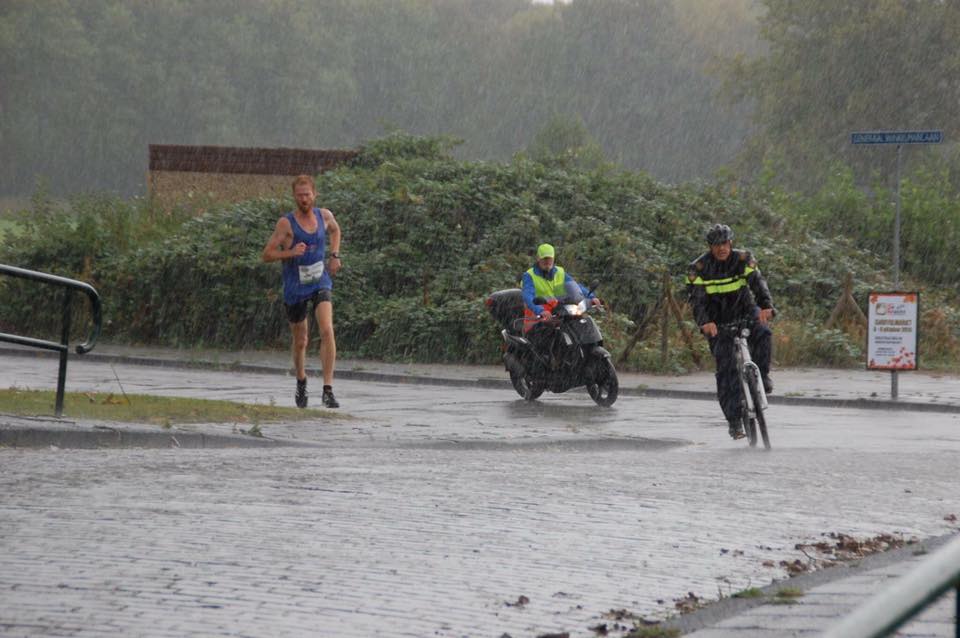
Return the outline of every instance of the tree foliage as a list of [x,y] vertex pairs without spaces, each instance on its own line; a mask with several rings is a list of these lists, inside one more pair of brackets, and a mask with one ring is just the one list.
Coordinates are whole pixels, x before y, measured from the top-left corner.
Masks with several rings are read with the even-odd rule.
[[[819,231],[824,219],[813,214],[830,201],[853,220],[868,204],[849,189],[837,188],[814,203],[779,191],[739,190],[729,183],[669,186],[643,174],[603,167],[592,170],[545,164],[520,157],[508,163],[461,161],[444,154],[450,139],[423,139],[398,133],[367,143],[356,165],[325,173],[318,178],[319,203],[333,209],[344,231],[343,268],[334,286],[338,346],[344,355],[417,361],[494,362],[498,355],[498,330],[481,302],[491,291],[516,286],[520,273],[531,266],[535,246],[547,240],[558,248],[558,262],[582,282],[600,281],[599,293],[611,311],[602,323],[608,345],[618,355],[661,296],[664,274],[681,292],[688,263],[704,250],[703,232],[719,219],[735,225],[739,246],[755,251],[783,316],[801,322],[802,330],[783,333],[808,342],[807,364],[810,352],[840,354],[859,351],[840,334],[818,328],[830,313],[847,272],[853,272],[860,297],[870,287],[888,288],[884,262],[874,253],[856,247],[835,228]],[[75,202],[72,208],[35,210],[17,240],[0,248],[0,261],[91,281],[104,296],[105,339],[173,345],[226,347],[285,346],[290,338],[282,307],[279,266],[260,262],[261,250],[278,217],[292,208],[292,200],[253,200],[182,221],[153,218],[143,203],[108,199]],[[0,287],[0,324],[34,333],[42,328],[55,335],[60,298],[10,284]],[[955,333],[960,316],[947,311],[938,324],[946,336]],[[649,351],[637,350],[628,366],[657,366]],[[936,200],[918,201],[917,206],[936,206]]]
[[823,185],[836,161],[853,166],[861,184],[878,171],[890,182],[895,174],[893,149],[867,149],[850,145],[850,132],[865,130],[945,129],[949,133],[957,129],[960,94],[960,50],[955,44],[960,36],[960,3],[922,0],[855,0],[843,3],[826,0],[761,0],[765,10],[760,21],[761,36],[769,48],[758,57],[737,56],[731,68],[728,89],[754,106],[755,130],[744,154],[742,167],[746,173],[756,173],[768,165],[781,184],[811,192]]
[[[127,0],[7,0],[0,4],[0,151],[0,195],[27,195],[41,176],[56,195],[104,189],[130,195],[143,193],[149,143],[318,148],[351,147],[384,131],[400,129],[428,136],[449,134],[463,140],[458,156],[502,160],[525,148],[555,113],[579,120],[607,159],[672,180],[707,175],[730,157],[743,135],[743,112],[726,112],[711,96],[717,85],[707,68],[719,50],[749,48],[747,0],[721,0],[695,9],[689,0],[613,0],[535,5],[526,0],[255,0],[132,2]],[[712,30],[703,28],[714,17]]]

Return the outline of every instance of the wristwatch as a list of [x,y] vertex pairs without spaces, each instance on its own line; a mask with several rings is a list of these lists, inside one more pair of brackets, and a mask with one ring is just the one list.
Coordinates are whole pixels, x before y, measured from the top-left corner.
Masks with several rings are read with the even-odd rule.
[[340,259],[339,252],[335,252],[333,250],[330,254],[330,256],[331,258]]

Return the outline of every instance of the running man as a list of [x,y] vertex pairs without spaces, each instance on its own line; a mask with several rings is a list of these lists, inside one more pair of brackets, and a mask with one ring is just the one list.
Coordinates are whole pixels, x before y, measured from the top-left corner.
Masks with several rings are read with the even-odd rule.
[[[322,404],[330,409],[339,407],[332,388],[336,351],[333,321],[332,294],[333,278],[341,268],[340,252],[341,230],[332,212],[328,208],[315,208],[316,193],[313,177],[301,175],[294,179],[292,187],[296,208],[279,219],[272,235],[265,245],[262,255],[263,262],[282,261],[282,275],[285,307],[292,334],[292,355],[297,381],[295,401],[298,408],[306,408],[308,401],[305,362],[309,336],[307,312],[311,305],[320,331],[320,355],[323,379]],[[326,245],[328,238],[330,250],[327,260]]]

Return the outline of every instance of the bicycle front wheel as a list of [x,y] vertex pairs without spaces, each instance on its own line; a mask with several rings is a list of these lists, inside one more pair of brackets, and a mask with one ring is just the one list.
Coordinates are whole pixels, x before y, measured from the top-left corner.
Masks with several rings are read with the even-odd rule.
[[750,447],[755,447],[757,443],[757,420],[751,417],[747,417],[743,419],[746,429],[746,433]]
[[758,387],[759,379],[751,375],[748,381],[749,389],[754,406],[755,412],[756,424],[764,444],[765,449],[769,450],[771,447],[764,410],[760,406],[762,405],[761,396],[761,392]]

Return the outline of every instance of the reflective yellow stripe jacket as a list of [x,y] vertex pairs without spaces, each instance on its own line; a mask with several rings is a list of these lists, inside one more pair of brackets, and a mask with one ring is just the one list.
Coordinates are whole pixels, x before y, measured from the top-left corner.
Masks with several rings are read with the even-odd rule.
[[752,315],[756,306],[763,308],[773,308],[772,298],[766,283],[752,255],[747,251],[733,250],[729,258],[723,262],[716,260],[709,251],[690,264],[688,275],[688,290],[695,320],[699,326],[709,322],[722,323],[733,321],[745,315]]

